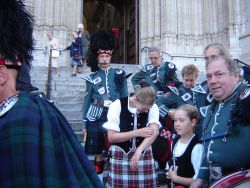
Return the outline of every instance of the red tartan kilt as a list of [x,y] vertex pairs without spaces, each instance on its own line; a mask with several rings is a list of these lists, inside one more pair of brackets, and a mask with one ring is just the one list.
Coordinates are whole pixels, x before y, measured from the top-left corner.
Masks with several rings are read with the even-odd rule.
[[144,151],[139,160],[138,165],[138,169],[133,171],[130,167],[130,162],[132,157],[134,153],[134,151],[130,151],[127,155],[120,147],[112,145],[110,148],[109,172],[108,181],[108,187],[114,187],[119,188],[128,187],[132,188],[145,187],[152,188],[157,186],[157,172],[156,174],[154,159],[153,159],[151,147],[150,147]]

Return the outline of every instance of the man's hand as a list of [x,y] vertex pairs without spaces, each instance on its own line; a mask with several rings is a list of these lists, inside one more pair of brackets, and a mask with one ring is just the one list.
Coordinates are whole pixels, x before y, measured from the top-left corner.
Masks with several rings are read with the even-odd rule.
[[143,128],[135,130],[135,137],[149,137],[153,135],[154,133],[154,129],[152,128],[146,127],[144,128]]
[[206,188],[207,187],[206,184],[207,184],[206,181],[205,181],[201,179],[196,179],[190,186],[190,188]]

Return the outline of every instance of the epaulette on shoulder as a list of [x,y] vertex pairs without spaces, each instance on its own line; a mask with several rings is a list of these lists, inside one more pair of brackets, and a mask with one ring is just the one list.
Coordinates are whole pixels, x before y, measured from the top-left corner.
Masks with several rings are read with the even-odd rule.
[[123,69],[116,68],[115,70],[116,72],[115,73],[119,75],[120,74],[125,73]]
[[176,65],[170,62],[168,62],[168,67],[171,69],[175,69],[176,66],[174,66]]
[[169,89],[177,95],[179,95],[178,89],[176,87],[172,86],[168,86]]
[[171,69],[177,68],[175,67],[177,66],[173,63],[168,61],[163,61],[160,66],[164,67],[163,66],[165,67],[166,66]]
[[84,76],[80,78],[84,80],[85,80],[91,83],[93,83],[93,81],[91,77],[91,75],[87,75],[89,76]]
[[249,108],[250,104],[250,88],[248,85],[246,88],[241,91],[239,98],[239,108],[238,106],[240,113],[240,119],[243,124],[249,125],[250,123],[250,112]]
[[250,96],[250,88],[248,85],[240,94],[239,98],[240,100],[244,100]]

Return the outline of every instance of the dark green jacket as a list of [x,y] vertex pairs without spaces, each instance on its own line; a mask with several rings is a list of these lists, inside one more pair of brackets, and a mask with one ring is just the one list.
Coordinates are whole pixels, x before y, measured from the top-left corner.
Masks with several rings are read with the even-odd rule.
[[247,108],[241,109],[243,107],[238,104],[244,102],[245,104],[244,100],[239,98],[240,94],[244,95],[248,95],[245,100],[250,100],[249,92],[250,88],[245,89],[246,85],[241,83],[235,88],[235,89],[231,96],[229,96],[225,101],[219,102],[214,101],[208,108],[206,112],[206,116],[203,122],[203,128],[204,134],[202,138],[204,145],[205,151],[200,170],[199,171],[198,178],[203,179],[209,181],[209,166],[229,168],[236,168],[240,169],[250,165],[250,149],[249,145],[250,141],[250,121],[246,122],[245,119],[249,119],[249,117],[244,117],[244,114],[241,113],[242,110],[249,110],[249,105]]
[[139,87],[139,82],[144,79],[145,80],[152,86],[154,87],[156,91],[159,91],[166,92],[168,84],[173,83],[179,83],[179,81],[176,74],[176,67],[173,63],[167,62],[162,62],[159,67],[153,67],[153,65],[149,64],[142,66],[139,67],[139,71],[132,77],[131,81],[135,89],[138,87]]

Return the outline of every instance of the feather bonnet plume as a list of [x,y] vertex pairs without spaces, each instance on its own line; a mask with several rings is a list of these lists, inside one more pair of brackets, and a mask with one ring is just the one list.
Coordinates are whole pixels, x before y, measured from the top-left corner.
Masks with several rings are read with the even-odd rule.
[[34,21],[33,16],[21,0],[1,0],[0,3],[0,56],[7,60],[13,61],[17,60],[23,63],[27,63],[29,66],[32,59],[32,53],[34,42],[32,35],[33,33],[33,29]]

